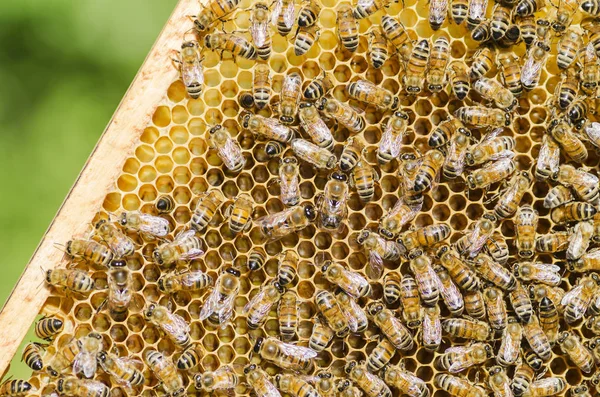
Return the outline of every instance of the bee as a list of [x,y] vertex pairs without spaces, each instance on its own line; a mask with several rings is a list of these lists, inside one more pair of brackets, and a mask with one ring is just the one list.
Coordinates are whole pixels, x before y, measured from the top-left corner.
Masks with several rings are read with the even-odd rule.
[[[191,223],[192,228],[198,231],[204,230],[208,225],[225,199],[224,195],[218,190],[214,189],[204,193],[200,196],[193,214],[192,216]],[[191,231],[180,234],[180,239],[183,240],[194,237],[194,233]],[[190,241],[189,240],[190,248],[199,248],[200,244],[197,245]],[[176,236],[174,244],[179,240]],[[184,244],[184,240],[179,243]],[[185,233],[185,237],[181,235]]]
[[598,292],[598,276],[595,272],[590,275],[581,277],[578,281],[577,285],[564,295],[560,303],[564,306],[564,316],[567,323],[569,324],[573,323],[582,318]]
[[336,156],[329,151],[303,139],[294,139],[291,144],[292,150],[296,156],[305,161],[320,169],[333,169],[337,160]]
[[142,363],[129,357],[119,357],[105,351],[98,352],[97,359],[98,363],[106,373],[107,373],[119,384],[126,387],[136,387],[141,385],[145,382],[145,378],[143,374],[136,366]]
[[295,135],[293,130],[287,126],[280,123],[277,119],[271,118],[267,118],[257,115],[247,114],[243,117],[242,124],[245,129],[249,129],[253,133],[269,139],[284,143],[288,143],[292,141]]
[[395,111],[398,107],[399,99],[386,89],[378,86],[367,80],[359,80],[349,83],[346,87],[348,94],[352,97],[360,101],[377,107],[384,110],[390,110]]
[[295,157],[287,157],[281,160],[280,159],[279,174],[280,198],[283,203],[288,206],[296,206],[300,201],[300,189],[299,184],[300,178],[298,162]]
[[349,328],[352,333],[362,333],[368,328],[368,319],[366,314],[354,298],[353,298],[340,288],[339,287],[335,293],[336,299],[348,323]]
[[402,253],[402,248],[398,243],[386,240],[376,233],[365,230],[364,229],[357,238],[358,244],[362,246],[366,253],[369,259],[369,264],[367,268],[367,275],[373,279],[379,279],[383,270],[383,260],[396,261],[399,259]]
[[517,105],[517,101],[512,92],[497,81],[485,77],[481,77],[474,83],[473,88],[481,95],[483,99],[494,102],[496,106],[504,110],[509,111]]
[[[154,250],[153,255],[154,261],[160,265],[168,265],[180,261],[190,260],[201,256],[203,253],[201,240],[195,236],[195,230],[187,230],[178,234],[173,241],[164,243]],[[200,203],[206,200],[205,199],[201,199],[196,209],[197,210],[192,219],[192,226],[194,226],[194,220],[196,216],[199,221],[204,222],[202,218],[202,212],[197,211],[201,208]],[[208,214],[210,209],[206,204],[205,209],[204,214]]]
[[229,219],[229,227],[232,232],[236,234],[249,230],[252,224],[251,220],[253,211],[253,206],[254,204],[251,197],[247,194],[242,194],[236,198],[232,206],[228,207],[225,213],[225,217]]
[[508,246],[502,234],[498,232],[494,232],[488,239],[485,243],[485,248],[488,254],[497,262],[501,264],[505,264],[507,262],[509,254]]
[[284,342],[289,342],[294,338],[298,324],[298,303],[296,295],[293,291],[286,291],[281,297],[279,302],[277,315],[281,337]]
[[572,193],[570,189],[562,185],[558,185],[549,190],[545,198],[543,203],[544,207],[552,209],[570,202],[576,200]]
[[586,95],[594,95],[597,86],[600,85],[600,67],[598,64],[598,58],[595,51],[593,43],[588,43],[588,44],[580,57],[582,66],[580,73],[581,87]]
[[535,354],[546,363],[551,357],[551,351],[552,353],[550,342],[541,327],[537,316],[532,315],[529,323],[523,323],[523,334],[529,345]]
[[537,160],[535,174],[537,179],[544,180],[549,178],[557,173],[559,169],[560,153],[560,148],[554,139],[548,135],[543,135],[542,145]]
[[304,0],[303,5],[300,10],[298,16],[298,27],[309,27],[313,25],[317,22],[321,9],[321,5],[316,1]]
[[388,49],[388,44],[386,39],[380,27],[371,27],[367,33],[368,37],[369,49],[369,59],[370,63],[374,68],[378,69],[382,67],[387,60],[389,56]]
[[450,237],[451,230],[450,226],[444,223],[439,223],[408,231],[400,236],[397,241],[406,253],[418,248],[427,248],[435,245],[445,240]]
[[42,356],[42,347],[39,343],[29,342],[24,348],[22,354],[22,361],[24,361],[28,367],[35,371],[41,371],[44,367]]
[[429,15],[428,19],[430,26],[434,31],[439,29],[441,27],[445,20],[448,9],[448,0],[434,0],[429,3]]
[[514,317],[508,317],[507,325],[502,332],[501,343],[500,347],[496,356],[497,363],[504,366],[509,366],[514,365],[519,357],[519,354],[523,331],[521,326]]
[[551,299],[546,296],[541,299],[539,306],[539,315],[540,325],[545,334],[548,339],[552,344],[556,341],[558,337],[559,327],[559,322],[558,311],[555,304],[553,303]]
[[585,202],[572,202],[553,209],[551,213],[551,219],[554,223],[559,224],[590,219],[597,213],[597,209],[592,204]]
[[574,161],[581,163],[587,159],[588,153],[584,145],[578,137],[572,132],[570,126],[563,120],[553,119],[548,128],[548,133],[560,146],[568,157],[569,157]]
[[440,293],[447,307],[453,315],[458,315],[462,314],[464,307],[464,300],[462,295],[452,280],[447,270],[442,266],[437,265],[434,269],[440,282],[439,289],[440,289]]
[[567,110],[567,114],[569,118],[569,123],[573,126],[578,130],[580,130],[586,121],[587,115],[590,109],[590,104],[588,99],[583,97],[579,97],[570,104]]
[[514,138],[506,136],[496,136],[504,130],[501,128],[497,128],[483,138],[481,142],[471,147],[466,154],[466,161],[471,166],[482,164],[489,161],[493,161],[514,156],[513,150],[516,144],[516,142]]
[[317,356],[317,352],[312,349],[283,342],[273,337],[266,337],[268,338],[259,337],[256,341],[253,349],[254,353],[259,355],[264,359],[276,365],[281,368],[296,371],[307,372],[311,370],[314,366],[312,359]]
[[391,391],[384,381],[382,379],[368,371],[364,364],[359,364],[355,361],[348,361],[344,368],[344,371],[347,375],[349,379],[356,383],[365,393],[366,397],[391,397],[392,395]]
[[177,52],[177,57],[173,60],[178,63],[181,75],[181,78],[188,94],[191,98],[196,99],[202,94],[204,82],[204,74],[202,64],[202,57],[199,43],[195,40],[188,41],[184,41],[181,46],[181,51]]
[[556,377],[548,377],[544,378],[538,379],[531,383],[527,396],[535,397],[542,396],[548,396],[557,395],[566,389],[567,384],[562,378]]
[[381,18],[381,26],[386,37],[392,44],[397,50],[400,54],[405,55],[410,53],[412,47],[412,43],[410,37],[402,23],[391,17],[387,15],[383,15]]
[[460,254],[470,258],[475,257],[481,250],[484,246],[486,241],[493,235],[497,218],[491,214],[484,214],[480,219],[475,222],[472,230],[468,231],[467,234],[457,241],[455,247]]
[[484,189],[493,184],[509,177],[515,171],[516,167],[515,162],[509,158],[504,158],[487,165],[482,168],[472,172],[467,178],[467,181],[470,189]]
[[50,374],[55,371],[62,372],[72,365],[74,374],[82,373],[87,378],[91,378],[96,373],[97,365],[96,355],[104,348],[102,336],[96,332],[92,332],[87,335],[77,339],[74,339],[58,352],[55,355],[52,359],[47,362]]
[[548,264],[525,262],[513,264],[513,273],[522,280],[540,282],[548,285],[555,286],[559,285],[561,281],[561,276],[559,275],[560,267],[556,265]]
[[506,305],[504,301],[504,295],[501,289],[491,286],[489,286],[484,289],[483,294],[485,304],[489,323],[492,328],[496,330],[501,330],[505,328],[507,323],[507,316]]
[[518,57],[513,54],[507,53],[500,53],[497,57],[497,61],[501,74],[501,80],[504,85],[513,95],[515,97],[519,97],[523,91],[523,87],[521,81],[521,69]]
[[390,272],[385,275],[383,283],[383,297],[385,302],[389,305],[394,303],[399,300],[402,292],[401,285],[402,280],[399,273],[395,272]]
[[191,270],[181,273],[170,273],[160,277],[157,283],[160,291],[164,293],[171,294],[180,291],[196,291],[204,289],[212,285],[213,281],[211,276],[199,270]]
[[330,261],[327,261],[322,265],[321,270],[325,278],[330,282],[337,285],[341,288],[348,294],[354,298],[357,299],[370,295],[371,291],[371,287],[368,281],[360,274],[347,269],[341,264]]
[[233,11],[237,7],[240,2],[239,0],[211,0],[200,12],[193,22],[196,29],[201,32],[206,30],[215,22],[222,19]]
[[[499,199],[494,208],[494,212],[499,219],[503,218],[507,218],[513,215],[519,208],[518,206],[524,194],[530,185],[531,181],[527,172],[523,171],[514,174],[510,180],[506,189],[501,194]],[[520,221],[518,217],[518,221]]]
[[454,115],[464,123],[473,125],[477,127],[507,127],[511,125],[512,121],[510,114],[499,109],[494,109],[476,106],[471,107],[465,106],[457,110]]
[[476,320],[471,320],[460,318],[450,318],[442,321],[442,329],[451,336],[480,341],[487,341],[490,335],[492,335],[492,330],[488,324],[484,322]]
[[480,284],[479,278],[471,268],[466,264],[452,251],[448,245],[442,245],[440,249],[437,251],[436,256],[439,260],[441,265],[447,270],[449,275],[459,287],[466,291],[478,291]]
[[268,374],[261,368],[255,364],[249,364],[244,367],[244,372],[246,380],[249,385],[254,391],[257,397],[280,397],[280,394],[276,387],[272,382]]
[[520,0],[517,4],[515,10],[517,16],[524,17],[531,16],[536,12],[546,6],[544,0]]
[[530,385],[533,381],[535,376],[534,370],[528,365],[521,360],[519,360],[515,369],[511,386],[514,395],[519,397],[529,390]]
[[232,389],[238,385],[239,381],[238,377],[231,366],[225,364],[214,371],[207,371],[203,373],[194,375],[194,381],[195,389],[210,392],[217,390]]
[[302,94],[302,78],[299,74],[294,72],[285,76],[282,86],[280,96],[279,111],[280,115],[279,120],[284,124],[289,124],[293,123],[298,112],[299,101]]
[[282,143],[281,143],[277,141],[271,140],[267,142],[266,142],[264,150],[268,157],[271,158],[282,155],[286,148],[285,147]]
[[445,156],[440,150],[432,149],[425,153],[423,157],[415,178],[413,189],[416,193],[423,193],[431,189],[434,183],[437,179],[445,161]]
[[430,397],[430,392],[424,381],[405,369],[403,366],[386,365],[382,370],[382,375],[384,382],[398,389],[401,394],[405,394],[411,397]]
[[488,374],[488,384],[495,396],[509,397],[513,395],[510,385],[510,381],[505,369],[499,366],[494,366],[489,369]]
[[487,41],[491,39],[491,22],[488,18],[480,23],[472,30],[471,34],[471,38],[475,41],[482,43]]
[[240,287],[240,272],[230,267],[224,270],[218,278],[215,286],[202,307],[199,317],[201,321],[210,317],[210,321],[216,324],[220,324],[224,325],[233,315],[234,301],[238,294]]
[[265,216],[256,220],[256,224],[260,227],[261,232],[271,240],[277,240],[291,233],[297,232],[307,226],[316,219],[316,212],[314,206],[310,204],[307,204],[303,206],[297,206],[289,208],[277,213]]
[[588,348],[584,346],[579,337],[571,332],[567,331],[563,331],[560,335],[557,341],[561,349],[561,351],[569,357],[573,363],[577,365],[584,373],[589,374],[595,367],[594,357]]
[[[350,133],[358,133],[364,130],[366,125],[364,117],[355,109],[332,98],[323,98],[317,107],[330,117],[334,118],[338,123],[347,128]],[[352,139],[356,142],[358,141],[358,137],[352,137],[348,139]],[[360,148],[359,152],[363,150]],[[345,170],[346,172],[350,170]]]
[[530,284],[529,287],[530,298],[535,301],[539,304],[544,297],[548,297],[553,303],[556,307],[560,314],[564,311],[564,307],[561,303],[565,295],[565,291],[559,287],[549,286],[541,283],[539,284]]
[[464,172],[465,156],[466,156],[470,141],[470,136],[457,133],[450,140],[450,142],[447,148],[447,152],[443,167],[443,175],[448,179],[454,179],[460,176]]
[[587,252],[578,260],[569,262],[569,271],[578,273],[582,273],[590,271],[600,271],[600,249],[595,248]]
[[384,336],[376,346],[371,352],[368,356],[366,362],[367,364],[367,368],[370,372],[375,373],[383,368],[388,364],[395,354],[396,350],[395,346],[388,340]]
[[481,23],[485,19],[485,15],[487,7],[487,0],[476,0],[474,1],[470,1],[468,6],[467,15],[467,27],[471,30]]
[[574,397],[591,397],[592,395],[590,394],[588,386],[584,384],[576,386],[572,386],[570,390],[571,392],[571,396]]
[[439,298],[439,286],[440,282],[437,275],[432,267],[431,260],[419,249],[414,251],[409,255],[410,261],[410,268],[414,275],[417,287],[420,295],[425,305],[432,306],[436,304]]
[[309,341],[309,347],[315,351],[320,352],[326,349],[335,335],[335,333],[326,323],[325,319],[322,318],[322,316],[318,316],[314,323],[311,335]]
[[280,391],[289,395],[293,397],[320,397],[319,392],[309,383],[305,380],[300,377],[294,375],[288,374],[278,374],[275,378],[275,382]]
[[[95,227],[96,231],[96,235],[100,237],[110,248],[115,255],[112,257],[121,258],[132,255],[135,251],[135,247],[133,241],[119,230],[115,225],[103,219],[96,223]],[[108,252],[102,257],[109,257]]]
[[95,265],[106,267],[108,266],[114,257],[112,250],[104,244],[92,240],[84,239],[72,239],[67,242],[65,250],[69,256],[87,261]]
[[315,302],[319,310],[322,314],[331,328],[336,334],[337,336],[342,337],[346,335],[349,331],[348,322],[337,301],[334,296],[330,292],[323,290],[318,293],[315,297]]
[[588,248],[594,232],[594,227],[590,221],[585,222],[580,222],[576,224],[570,237],[569,238],[569,244],[566,255],[568,260],[572,261],[580,258],[586,252]]
[[484,254],[480,254],[473,260],[472,265],[476,272],[483,278],[502,289],[510,292],[515,289],[517,285],[517,281],[514,275],[512,274],[506,269],[494,261],[488,256]]
[[478,290],[473,290],[465,293],[464,298],[465,304],[465,308],[469,316],[474,318],[479,319],[483,318],[486,314],[485,303],[484,304],[483,294]]
[[464,100],[466,97],[470,89],[470,83],[466,65],[464,63],[457,61],[452,61],[448,67],[448,76],[451,83],[452,91],[456,97],[460,100]]
[[430,45],[428,39],[422,39],[414,46],[405,66],[405,74],[403,78],[403,83],[408,93],[412,95],[416,95],[422,91],[424,83],[423,76],[427,75],[428,66],[430,55]]
[[161,353],[155,350],[147,350],[144,355],[144,359],[153,374],[162,386],[167,395],[174,397],[182,396],[185,395],[185,388],[181,377],[177,370],[177,368],[171,360],[172,359],[166,357]]
[[[82,396],[91,397],[108,397],[110,394],[110,389],[104,383],[94,380],[80,379],[73,377],[66,377],[58,380],[56,384],[56,390],[62,395]],[[0,394],[5,395],[1,390]],[[11,381],[15,383],[20,381]],[[19,394],[10,394],[15,396]]]
[[[269,102],[271,93],[270,82],[270,69],[268,65],[264,63],[257,63],[254,69],[253,82],[253,88],[252,95],[255,103],[258,109],[261,109],[270,103]],[[263,3],[259,3],[255,6],[257,7],[260,5],[264,5]],[[269,52],[270,50],[270,44],[269,46]],[[269,152],[265,148],[265,151]],[[260,46],[259,51],[260,53]]]
[[474,54],[473,58],[473,62],[469,71],[469,75],[472,80],[476,80],[482,77],[488,73],[492,69],[494,62],[495,54],[493,50],[488,47],[482,47]]
[[418,212],[420,211],[424,202],[424,197],[422,192],[416,192],[415,187],[416,177],[420,170],[423,160],[423,156],[418,158],[413,154],[403,154],[399,160],[399,167],[398,176],[400,179],[400,190],[402,199],[413,211]]
[[177,368],[183,370],[187,370],[196,367],[205,353],[204,352],[200,345],[192,344],[183,351],[179,357],[176,362]]
[[470,136],[470,132],[468,131],[460,120],[452,117],[450,117],[439,124],[432,132],[429,138],[428,142],[429,146],[433,148],[437,148],[446,144],[455,134],[459,133],[466,136]]
[[276,281],[275,281],[260,288],[259,292],[244,306],[243,313],[247,315],[247,321],[249,329],[256,329],[263,326],[267,318],[269,312],[274,305],[278,303],[284,291],[283,287]]
[[521,283],[517,283],[517,287],[512,291],[509,294],[510,301],[513,308],[518,319],[526,323],[528,322],[533,312],[532,304],[528,292]]
[[189,331],[190,331],[189,324],[180,316],[171,312],[169,309],[155,304],[150,304],[144,314],[145,318],[154,325],[160,328],[165,335],[176,345],[184,349],[188,347],[191,343]]
[[55,317],[42,317],[36,324],[34,329],[35,335],[39,338],[47,341],[51,341],[54,337],[64,329],[64,323],[62,319]]
[[[521,83],[525,89],[530,90],[538,86],[543,68],[549,55],[549,47],[541,41],[536,40],[529,49],[526,56],[525,63],[523,64],[521,76]],[[524,1],[532,1],[530,0],[521,0]]]
[[388,239],[392,239],[397,236],[403,227],[415,217],[418,211],[406,204],[403,198],[401,198],[396,203],[392,209],[380,220],[379,233]]
[[510,22],[512,18],[511,12],[511,8],[498,4],[496,4],[493,10],[491,21],[491,28],[492,38],[497,41],[498,41],[505,36],[509,28]]
[[299,115],[300,117],[300,124],[310,137],[312,141],[322,148],[332,151],[334,141],[331,132],[323,120],[321,119],[317,110],[311,103],[304,103],[300,105]]
[[415,279],[409,274],[403,274],[400,285],[400,298],[402,305],[402,316],[408,327],[412,329],[419,327],[422,321],[422,311],[421,309],[419,291]]
[[488,392],[481,387],[473,384],[466,379],[447,374],[440,373],[435,375],[434,380],[434,385],[442,390],[446,391],[453,396],[462,397],[484,397],[488,396]]
[[387,123],[385,130],[381,138],[377,152],[377,158],[380,165],[384,165],[387,164],[395,158],[399,157],[402,144],[402,139],[407,129],[409,118],[408,114],[402,111],[396,111]]
[[[427,76],[428,89],[433,93],[441,91],[446,83],[446,70],[448,63],[450,52],[450,43],[447,35],[440,36],[435,42],[434,41],[429,62],[429,72]],[[430,8],[436,3],[443,3],[447,6],[447,0],[435,0],[430,3]],[[430,15],[430,25],[431,23],[431,13]]]
[[536,232],[538,221],[538,213],[529,205],[524,205],[518,209],[515,222],[516,236],[517,237],[516,244],[518,251],[518,255],[523,258],[529,258],[533,257],[535,245]]
[[[46,282],[56,287],[61,287],[74,292],[78,292],[83,294],[91,292],[95,287],[95,283],[94,281],[87,272],[75,269],[55,269],[46,271]],[[49,326],[46,330],[50,330]]]
[[111,314],[117,318],[124,318],[128,310],[133,292],[133,278],[127,267],[126,262],[122,260],[113,260],[110,265],[107,273],[108,293],[107,303]]
[[299,259],[298,255],[294,251],[290,250],[286,250],[285,252],[281,253],[279,259],[278,263],[278,267],[277,280],[281,286],[285,286],[289,284],[293,281],[296,276],[298,267]]
[[365,159],[361,158],[357,163],[352,170],[352,176],[350,180],[350,185],[356,189],[360,199],[363,202],[370,202],[373,198],[375,191],[375,183],[379,181],[379,176],[374,169]]
[[358,23],[353,14],[352,8],[348,3],[344,3],[337,7],[337,30],[339,39],[342,44],[348,51],[353,52],[357,50],[359,42],[358,35],[359,37],[359,28]]
[[[332,75],[323,71],[322,77],[317,78],[310,80],[308,84],[303,93],[303,98],[310,100],[316,100],[321,99],[334,87]],[[311,1],[310,4],[317,4]]]
[[537,37],[537,29],[535,17],[532,15],[525,17],[516,17],[517,22],[521,32],[521,36],[526,45],[528,49]]
[[396,348],[396,349],[404,351],[411,350],[414,344],[411,334],[404,326],[399,319],[394,316],[393,312],[385,308],[383,304],[379,302],[371,302],[366,306],[367,315]]
[[158,213],[162,214],[166,214],[170,213],[174,210],[176,205],[175,202],[171,196],[167,195],[161,195],[163,196],[159,196],[155,204],[155,207]]
[[426,307],[424,310],[422,328],[422,332],[423,346],[430,351],[438,350],[442,340],[442,330],[440,318],[440,309],[438,305],[431,307]]
[[209,33],[204,38],[204,44],[206,48],[221,51],[222,54],[225,50],[231,52],[233,56],[239,56],[246,59],[253,60],[257,59],[257,51],[253,44],[243,37],[230,33]]
[[[249,30],[259,58],[263,60],[269,59],[272,49],[272,43],[269,31],[269,9],[266,3],[260,1],[255,3],[250,15],[250,26]],[[260,81],[265,82],[264,78],[267,77],[268,81],[268,68],[264,68],[265,64],[257,64],[254,75],[255,86],[256,88],[257,75],[260,75]],[[264,107],[264,103],[259,104],[257,101],[257,107],[260,109]],[[254,94],[255,101],[257,97],[255,87]],[[268,101],[268,97],[270,89],[267,93],[267,103]],[[259,65],[262,65],[259,72]]]
[[275,3],[275,7],[271,16],[272,23],[276,25],[278,33],[282,36],[286,36],[290,33],[294,23],[294,19],[295,7],[294,1],[288,0],[279,0]]
[[568,69],[575,60],[579,52],[583,47],[583,39],[581,35],[573,29],[569,29],[560,39],[557,45],[557,64],[559,68],[564,70]]
[[579,10],[577,10],[581,2],[577,1],[569,0],[564,0],[560,2],[556,11],[555,18],[551,22],[552,29],[559,35],[564,33],[566,29],[570,26],[573,20],[574,14]]
[[304,28],[300,27],[298,28],[294,44],[294,51],[296,56],[301,56],[307,53],[311,49],[315,42],[319,39],[320,35],[320,28],[316,25],[312,25],[314,26]]
[[121,226],[128,230],[137,232],[147,236],[156,237],[164,237],[169,234],[170,228],[168,220],[160,217],[142,213],[138,211],[130,211],[128,212],[124,212],[119,215],[118,222]]
[[567,164],[559,166],[559,172],[553,176],[553,179],[566,186],[571,188],[581,200],[591,202],[596,201],[600,194],[600,183],[598,177],[580,168],[579,169]]

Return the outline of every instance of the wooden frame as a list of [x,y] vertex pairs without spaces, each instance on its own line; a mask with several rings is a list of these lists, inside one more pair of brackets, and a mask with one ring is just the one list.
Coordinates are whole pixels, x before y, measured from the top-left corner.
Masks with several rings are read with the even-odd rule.
[[0,313],[0,373],[5,374],[13,357],[51,291],[45,284],[42,267],[47,270],[61,265],[62,252],[54,247],[55,242],[64,243],[77,233],[82,226],[89,223],[100,208],[107,194],[114,190],[115,184],[125,160],[133,151],[143,130],[147,127],[158,104],[164,98],[168,87],[179,76],[169,59],[171,50],[179,48],[184,33],[192,27],[191,20],[186,16],[196,14],[199,6],[197,0],[180,0],[113,116],[74,184],[42,239]]

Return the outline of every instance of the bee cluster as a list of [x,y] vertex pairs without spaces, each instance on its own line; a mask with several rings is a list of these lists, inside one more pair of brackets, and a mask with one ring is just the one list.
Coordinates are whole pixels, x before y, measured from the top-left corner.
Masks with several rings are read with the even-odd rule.
[[35,372],[29,380],[9,380],[0,387],[0,395],[183,395],[222,392],[269,397],[383,396],[532,397],[567,395],[581,397],[600,395],[600,230],[598,162],[600,127],[596,117],[600,72],[600,5],[596,0],[549,2],[541,0],[500,1],[489,5],[487,0],[415,1],[360,0],[355,4],[330,0],[278,0],[272,5],[260,1],[210,0],[200,9],[173,60],[182,78],[172,84],[124,167],[114,192],[108,195],[89,235],[71,239],[64,248],[69,262],[46,272],[52,290],[34,330],[41,342],[27,343],[22,358]]

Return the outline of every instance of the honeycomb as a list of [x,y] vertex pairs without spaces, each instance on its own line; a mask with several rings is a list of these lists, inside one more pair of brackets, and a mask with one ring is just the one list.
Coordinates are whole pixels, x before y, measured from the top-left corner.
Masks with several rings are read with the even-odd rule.
[[[267,62],[272,73],[272,105],[278,102],[284,76],[297,71],[305,83],[322,75],[322,69],[334,75],[333,97],[363,110],[367,126],[360,134],[366,143],[365,157],[380,175],[372,202],[363,203],[351,188],[345,229],[333,234],[320,230],[313,224],[278,241],[268,243],[255,224],[248,232],[236,235],[230,231],[222,207],[200,235],[205,244],[205,255],[188,263],[190,269],[205,271],[215,280],[225,265],[243,269],[233,320],[222,328],[198,319],[208,292],[179,292],[169,297],[158,290],[157,280],[172,269],[155,264],[151,255],[158,242],[142,240],[137,234],[129,235],[139,244],[134,255],[127,258],[127,266],[134,278],[134,293],[127,318],[117,320],[101,307],[107,296],[107,271],[80,261],[74,266],[90,272],[97,286],[88,296],[66,293],[54,287],[40,314],[64,318],[66,326],[51,344],[58,350],[72,340],[94,331],[102,334],[105,349],[142,360],[145,352],[154,348],[175,361],[182,351],[143,318],[143,308],[150,303],[168,306],[190,324],[192,341],[205,349],[199,367],[206,372],[231,363],[238,370],[249,362],[261,361],[251,352],[256,336],[279,336],[275,306],[261,330],[249,331],[242,308],[265,282],[277,276],[277,256],[285,250],[294,250],[300,258],[297,279],[288,287],[299,296],[298,340],[305,345],[311,334],[317,310],[313,299],[319,291],[334,289],[317,267],[325,258],[341,262],[364,275],[368,259],[356,239],[362,229],[376,230],[380,219],[398,201],[398,161],[380,167],[375,156],[383,128],[381,123],[390,113],[349,98],[345,85],[360,78],[373,82],[400,97],[400,107],[409,114],[409,127],[403,141],[402,152],[422,154],[428,150],[428,136],[432,129],[460,107],[481,100],[473,90],[464,102],[451,95],[449,87],[434,95],[426,91],[413,97],[401,89],[402,62],[393,54],[379,70],[369,66],[366,31],[386,13],[400,19],[413,39],[436,38],[445,31],[451,39],[451,58],[469,64],[479,44],[472,40],[466,26],[445,22],[441,31],[433,31],[428,22],[428,8],[423,1],[405,0],[360,21],[359,49],[353,54],[341,47],[336,34],[336,8],[339,0],[323,0],[319,21],[321,28],[319,41],[303,56],[295,56],[293,41],[272,31],[272,54]],[[264,151],[265,142],[241,127],[239,95],[252,89],[254,61],[204,49],[205,88],[199,99],[190,99],[181,80],[172,83],[134,149],[125,160],[113,191],[107,195],[96,219],[125,210],[158,215],[155,204],[160,195],[172,196],[176,206],[172,213],[160,215],[172,225],[169,239],[188,226],[199,195],[211,189],[220,189],[229,204],[242,193],[250,194],[255,204],[253,219],[284,210],[277,185],[279,158],[269,158]],[[519,170],[533,171],[550,115],[547,103],[560,80],[554,49],[542,72],[538,86],[520,97],[512,125],[502,134],[516,138],[515,161]],[[463,178],[448,180],[443,177],[436,188],[426,195],[422,209],[411,223],[414,228],[444,221],[452,227],[450,242],[456,242],[472,224],[495,205],[487,199],[502,187],[495,183],[489,192],[468,189]],[[336,376],[344,376],[343,368],[348,360],[364,361],[377,343],[378,330],[371,324],[365,334],[335,338],[331,346],[316,357],[316,369],[328,369]],[[434,353],[417,344],[408,352],[398,352],[393,359],[427,383],[434,397],[448,395],[434,386],[434,360],[454,343],[445,335],[439,350]],[[220,123],[241,146],[247,164],[239,174],[228,171],[207,141],[209,128]],[[550,187],[546,182],[533,182],[520,204],[531,204],[539,214],[538,234],[559,230],[550,219],[549,210],[541,205]],[[301,161],[301,203],[315,203],[330,174]],[[564,378],[572,386],[589,379],[555,345],[547,374]],[[227,32],[248,30],[252,1],[244,0],[222,25]],[[517,261],[513,218],[499,221],[497,229],[506,238],[510,251],[509,263]],[[262,247],[270,258],[262,269],[250,272],[245,266],[251,249]],[[55,389],[51,378],[35,372],[30,381],[43,396]],[[350,133],[344,127],[332,129],[338,160]],[[147,381],[139,391],[142,395],[154,395],[157,381],[147,367],[143,370]],[[564,265],[564,254],[536,254],[535,261]],[[579,323],[568,327],[561,318],[561,329],[570,329],[587,340],[594,335]],[[111,386],[113,396],[126,393],[99,369],[95,378]],[[382,280],[372,280],[372,296],[361,303],[383,298]],[[471,381],[487,379],[484,367],[473,367],[465,373]],[[408,272],[408,263],[405,259],[385,266],[384,274],[393,271]],[[565,271],[561,285],[566,291],[574,285],[579,276]],[[584,165],[596,172],[599,158],[592,149]],[[190,394],[194,394],[192,371],[181,374]],[[281,370],[264,360],[261,365],[271,376]],[[523,58],[526,47],[522,44],[506,49]],[[249,388],[242,383],[235,389],[239,395],[249,394]],[[274,114],[269,106],[258,113],[266,117]],[[580,24],[581,15],[577,12],[572,26]],[[472,128],[477,139],[486,131]],[[488,77],[498,74],[495,66]],[[492,341],[496,352],[500,342]],[[488,16],[494,4],[489,2]]]

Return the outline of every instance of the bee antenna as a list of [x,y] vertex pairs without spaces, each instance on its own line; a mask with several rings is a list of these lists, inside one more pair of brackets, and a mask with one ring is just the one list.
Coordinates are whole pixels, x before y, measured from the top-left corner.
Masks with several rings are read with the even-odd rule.
[[64,244],[56,243],[57,242],[53,243],[54,247],[64,252],[66,252],[66,246]]

